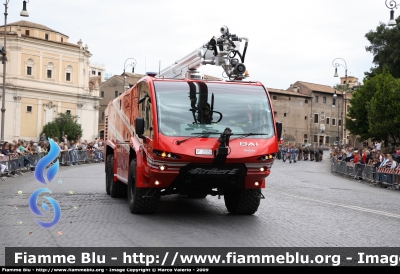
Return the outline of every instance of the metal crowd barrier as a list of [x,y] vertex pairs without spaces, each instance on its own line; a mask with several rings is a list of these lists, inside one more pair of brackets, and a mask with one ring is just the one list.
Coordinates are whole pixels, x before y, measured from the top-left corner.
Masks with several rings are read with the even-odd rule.
[[79,164],[86,163],[100,162],[104,161],[103,156],[103,151],[101,150],[74,150],[72,151],[64,151],[60,152],[59,159],[60,164],[63,165],[72,165],[75,163]]
[[[4,176],[11,177],[15,177],[16,174],[23,175],[22,170],[25,169],[29,170],[28,169],[36,164],[40,160],[36,159],[42,155],[35,154],[37,155],[29,155],[23,156],[19,155],[15,156],[14,155],[0,156],[0,164],[3,165],[0,171],[3,170],[0,175],[2,180],[4,181],[3,175]],[[10,172],[5,172],[7,170]],[[30,164],[33,163],[34,165]]]
[[[35,154],[30,154],[14,156],[0,156],[0,164],[5,166],[4,172],[1,172],[0,173],[0,179],[4,181],[4,177],[15,177],[15,175],[23,175],[25,171],[32,172],[40,159],[46,155],[45,153],[33,153]],[[104,162],[103,150],[76,150],[74,151],[63,151],[59,154],[58,158],[60,165],[68,165],[74,162],[81,164],[83,163],[87,163]],[[5,172],[7,170],[10,172]]]
[[331,172],[344,176],[356,179],[360,179],[372,183],[373,186],[381,186],[386,187],[389,189],[400,189],[400,169],[398,168],[393,169],[387,168],[374,167],[374,166],[350,162],[338,161],[333,157],[331,160]]

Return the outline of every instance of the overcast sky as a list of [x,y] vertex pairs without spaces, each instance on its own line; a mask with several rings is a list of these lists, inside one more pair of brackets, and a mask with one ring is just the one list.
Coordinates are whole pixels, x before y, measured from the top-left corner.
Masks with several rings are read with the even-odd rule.
[[[92,55],[91,62],[105,65],[107,73],[122,74],[126,59],[133,58],[137,61],[135,72],[144,74],[146,70],[158,72],[161,61],[161,70],[201,46],[213,36],[220,36],[220,27],[225,24],[232,33],[249,39],[245,63],[250,75],[249,80],[262,82],[267,88],[287,89],[296,80],[333,86],[340,81],[333,77],[334,69],[332,62],[335,58],[343,58],[346,62],[349,75],[357,77],[362,81],[365,71],[371,69],[373,56],[364,49],[369,43],[365,36],[368,31],[376,29],[380,22],[388,23],[390,11],[383,0],[265,0],[230,1],[206,0],[201,1],[161,0],[146,1],[132,0],[34,0],[27,2],[28,18],[19,16],[23,0],[10,0],[8,11],[8,23],[25,20],[44,25],[68,36],[71,43],[75,43],[82,39],[83,45],[87,44]],[[203,72],[221,78],[222,67],[204,66]],[[344,76],[346,70],[342,66],[338,70],[339,76]],[[400,14],[400,9],[395,9],[395,18]]]

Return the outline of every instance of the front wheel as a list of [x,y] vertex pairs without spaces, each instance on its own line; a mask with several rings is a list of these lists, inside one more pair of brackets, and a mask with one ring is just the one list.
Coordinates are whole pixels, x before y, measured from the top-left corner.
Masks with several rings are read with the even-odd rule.
[[128,181],[128,200],[130,212],[134,214],[148,214],[153,213],[157,210],[160,198],[160,193],[158,189],[142,188],[137,188],[136,185],[137,174],[136,159],[131,161],[130,166]]
[[255,213],[258,209],[260,203],[261,189],[242,189],[240,190],[230,190],[225,192],[224,195],[225,204],[227,209],[231,214],[242,215],[251,215]]

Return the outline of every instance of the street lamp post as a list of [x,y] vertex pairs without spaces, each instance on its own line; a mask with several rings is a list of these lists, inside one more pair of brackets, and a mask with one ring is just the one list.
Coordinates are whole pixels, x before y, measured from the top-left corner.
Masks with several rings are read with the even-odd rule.
[[[126,67],[131,66],[132,66],[132,73],[134,73],[134,69],[137,63],[137,61],[133,58],[130,58],[126,59],[126,60],[124,64],[124,73],[123,71],[124,81],[123,92],[125,92],[126,79],[126,75],[125,73]],[[130,63],[126,64],[126,62],[129,60],[135,60]]]
[[[346,108],[346,92],[344,87],[343,86],[342,97],[342,113],[341,117],[343,133],[342,135],[343,139],[343,144],[346,145],[346,136],[345,119],[347,115]],[[334,77],[338,77],[337,69],[340,65],[341,66],[345,68],[345,84],[347,87],[348,83],[347,68],[347,64],[345,60],[341,58],[337,58],[333,60],[332,64],[335,68],[335,72]],[[338,61],[343,61],[343,63],[339,63]],[[339,121],[338,123],[338,128],[339,126]],[[344,116],[343,118],[343,114],[344,112]]]
[[390,19],[388,23],[388,26],[395,26],[396,24],[396,22],[394,18],[394,11],[393,9],[400,5],[400,4],[398,5],[397,6],[396,1],[392,0],[390,1],[386,0],[385,3],[385,4],[387,7],[387,8],[391,9],[390,12]]
[[[335,107],[335,103],[337,96],[336,89],[333,95],[333,99],[334,99],[332,106],[333,107]],[[338,146],[341,139],[340,137],[339,126],[337,125],[338,132],[337,134],[337,138]],[[337,116],[339,120],[340,106],[338,101],[337,105],[338,109],[338,114]]]
[[[2,60],[3,66],[3,79],[2,100],[2,106],[1,110],[2,114],[1,121],[1,143],[4,143],[4,135],[5,113],[5,97],[6,75],[6,65],[7,59],[6,44],[7,40],[6,36],[8,8],[8,4],[10,0],[5,0],[5,5],[4,3],[5,8],[4,19],[4,45],[1,49]],[[23,1],[23,9],[20,14],[20,16],[26,17],[30,17],[26,9],[26,5],[27,1]]]

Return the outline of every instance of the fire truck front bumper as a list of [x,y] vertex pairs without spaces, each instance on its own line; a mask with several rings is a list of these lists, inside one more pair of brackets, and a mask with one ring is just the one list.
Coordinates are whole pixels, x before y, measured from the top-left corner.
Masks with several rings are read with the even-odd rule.
[[247,168],[245,164],[226,164],[217,166],[210,164],[189,164],[177,170],[170,170],[150,169],[150,177],[147,182],[143,187],[160,188],[211,189],[215,188],[224,189],[256,189],[265,187],[266,183],[266,178],[270,173],[270,169],[266,167],[264,168]]

